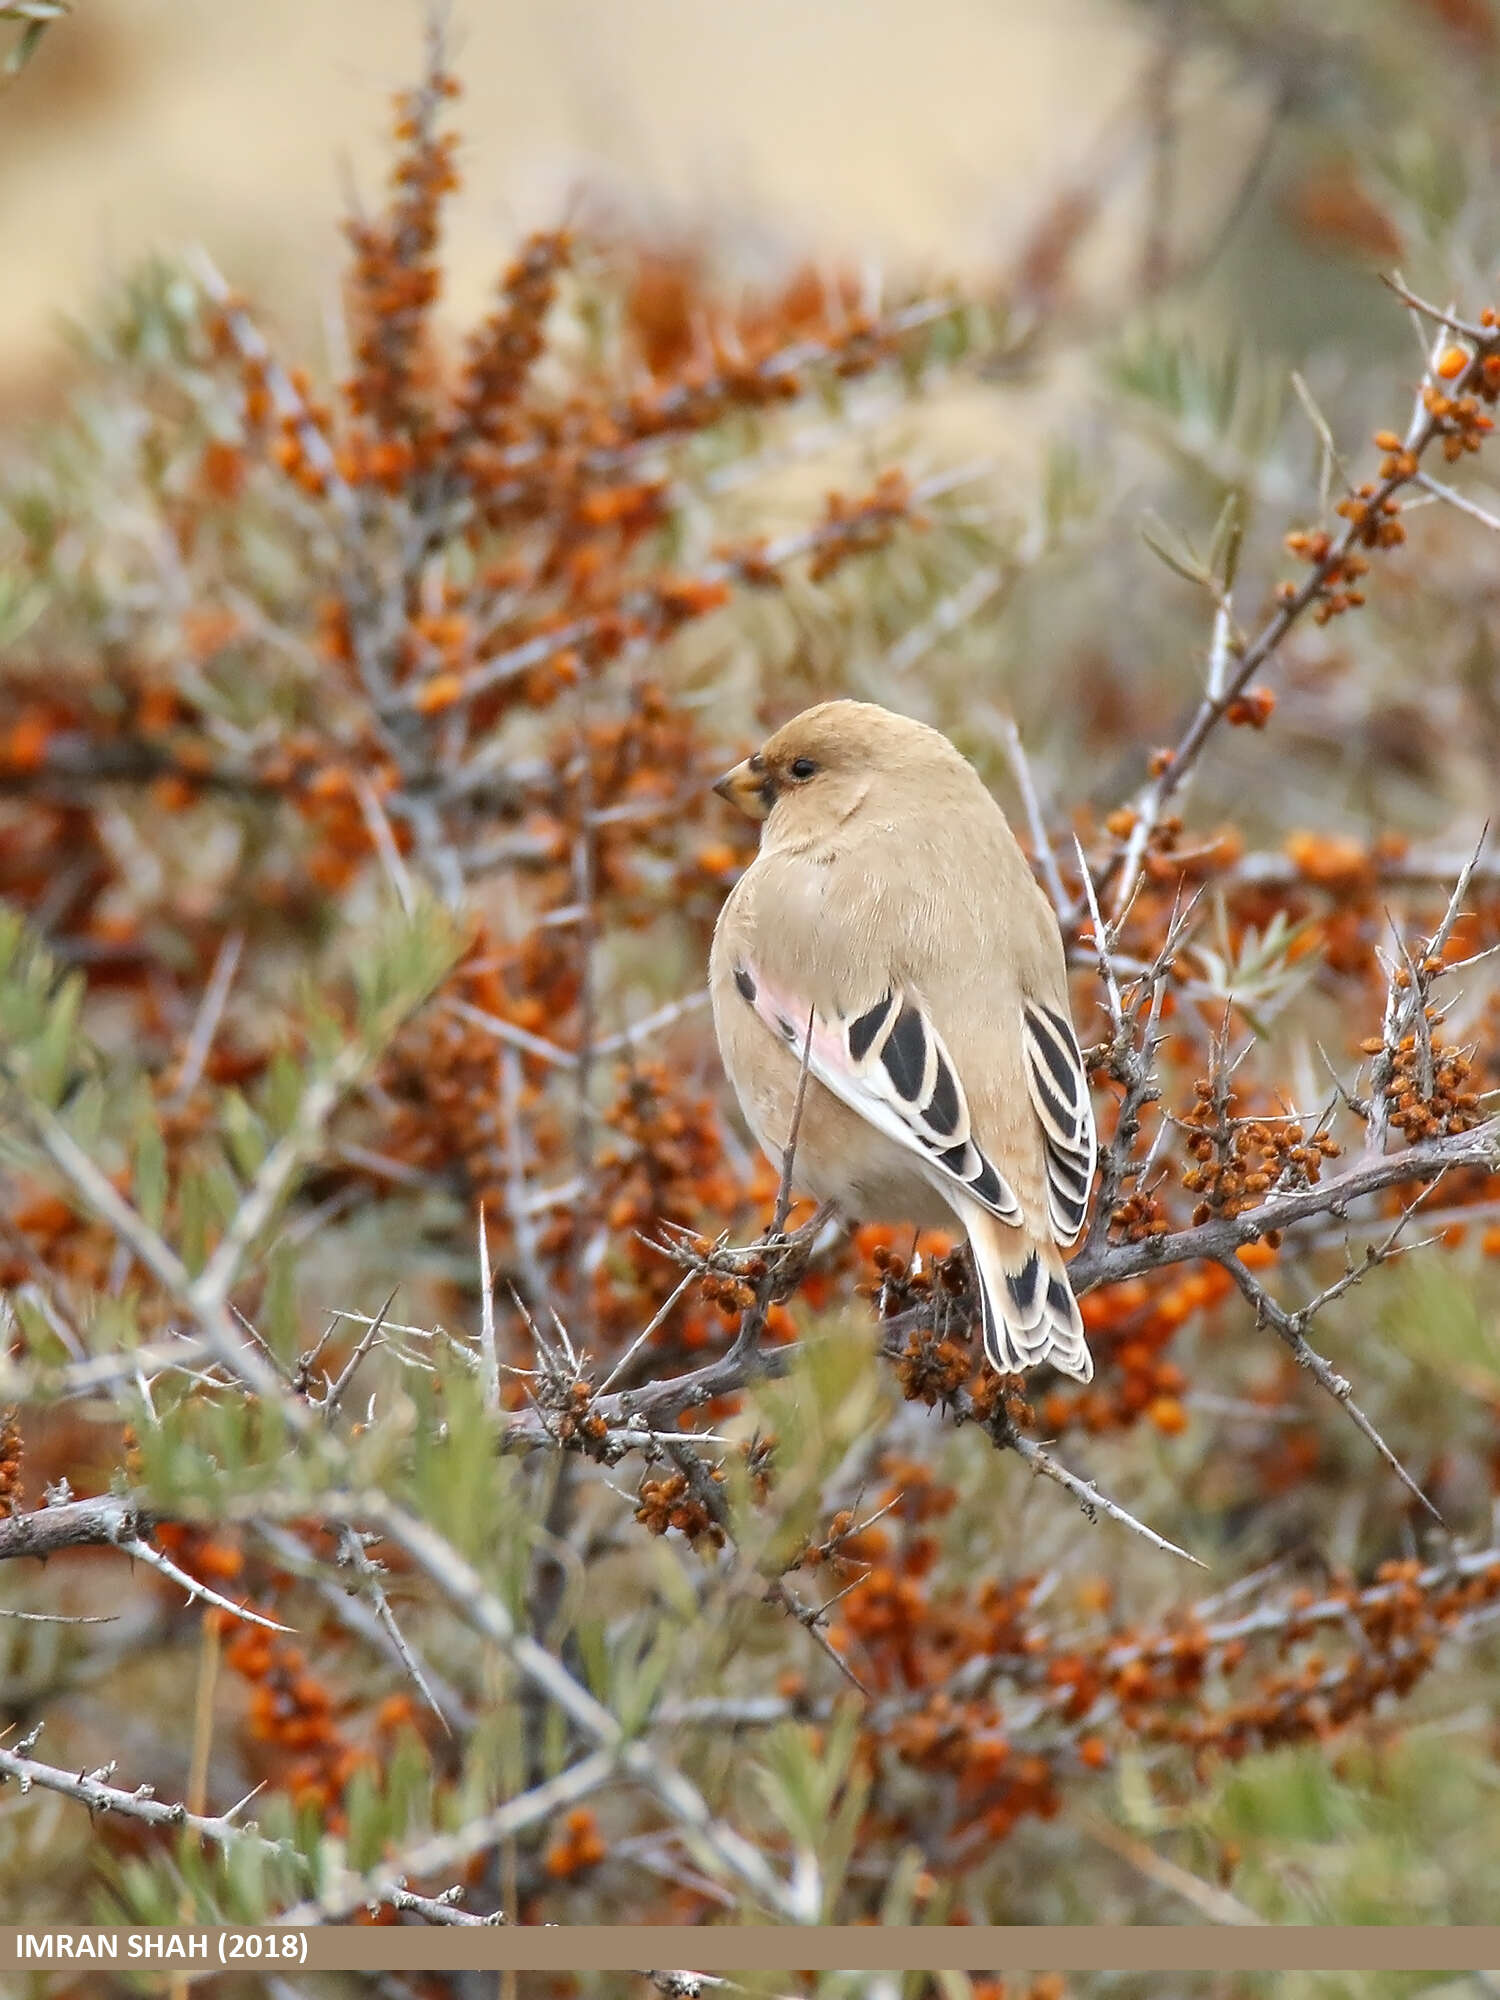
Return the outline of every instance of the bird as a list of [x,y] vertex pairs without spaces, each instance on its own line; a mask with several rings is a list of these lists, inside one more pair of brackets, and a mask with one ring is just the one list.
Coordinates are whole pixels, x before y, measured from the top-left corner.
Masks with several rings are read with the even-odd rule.
[[1073,1027],[1060,925],[1002,811],[973,766],[939,730],[870,702],[841,698],[804,709],[712,787],[762,826],[757,853],[721,906],[709,955],[709,995],[722,1062],[749,1128],[773,1165],[783,1165],[795,1120],[792,1184],[851,1220],[964,1230],[975,1268],[984,1354],[1000,1374],[1023,1373],[1044,1363],[1086,1383],[1094,1369],[1062,1253],[1082,1233],[1098,1152],[1087,1072]]

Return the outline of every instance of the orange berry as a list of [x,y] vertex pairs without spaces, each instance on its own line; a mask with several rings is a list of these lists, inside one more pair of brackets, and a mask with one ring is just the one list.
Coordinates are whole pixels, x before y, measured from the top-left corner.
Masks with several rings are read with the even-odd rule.
[[1242,1245],[1236,1252],[1239,1261],[1248,1268],[1263,1268],[1275,1261],[1277,1253],[1274,1247],[1265,1241],[1257,1241]]
[[151,800],[162,813],[171,814],[184,810],[194,802],[197,795],[193,787],[177,774],[167,774],[153,781],[150,790]]
[[420,685],[413,698],[414,705],[419,713],[430,714],[449,708],[463,697],[463,677],[456,673],[442,673]]
[[1151,1421],[1162,1434],[1168,1436],[1180,1435],[1187,1427],[1187,1414],[1181,1402],[1176,1397],[1156,1397],[1148,1407],[1148,1414]]
[[725,875],[732,871],[737,863],[738,857],[735,850],[726,843],[712,843],[700,849],[697,856],[698,865],[704,873],[713,876]]
[[16,772],[34,772],[45,762],[50,733],[47,725],[40,717],[29,717],[12,728],[4,742],[3,762]]

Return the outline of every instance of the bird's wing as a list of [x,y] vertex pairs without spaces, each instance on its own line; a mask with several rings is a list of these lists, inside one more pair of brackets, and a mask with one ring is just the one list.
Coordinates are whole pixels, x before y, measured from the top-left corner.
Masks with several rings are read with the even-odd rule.
[[743,998],[800,1063],[806,1046],[808,1071],[834,1095],[889,1138],[912,1151],[943,1181],[961,1190],[1002,1221],[1018,1225],[1023,1217],[1015,1194],[972,1137],[968,1106],[959,1075],[931,1018],[914,995],[893,983],[868,1009],[852,1015],[826,1014],[767,980],[758,964],[741,954],[733,968],[736,987]]
[[1057,1242],[1071,1245],[1081,1232],[1096,1162],[1097,1144],[1086,1071],[1071,1024],[1063,1010],[1029,1001],[1023,1005],[1023,1042],[1028,1090],[1044,1134],[1049,1219]]

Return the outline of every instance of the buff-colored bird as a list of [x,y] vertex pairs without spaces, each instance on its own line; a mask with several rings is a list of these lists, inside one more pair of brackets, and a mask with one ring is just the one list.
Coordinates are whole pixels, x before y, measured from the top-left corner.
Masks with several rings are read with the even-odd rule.
[[1097,1154],[1087,1079],[1070,1018],[1064,953],[1057,921],[1002,813],[973,768],[936,730],[868,703],[834,700],[802,712],[717,783],[718,792],[764,824],[758,855],[725,902],[713,940],[709,983],[720,1051],[747,1120],[770,1159],[780,1165],[792,1126],[805,1049],[809,1071],[793,1161],[796,1185],[854,1219],[965,1229],[978,1275],[985,1350],[998,1371],[1020,1371],[1045,1362],[1086,1381],[1093,1368],[1060,1251],[1081,1233]]

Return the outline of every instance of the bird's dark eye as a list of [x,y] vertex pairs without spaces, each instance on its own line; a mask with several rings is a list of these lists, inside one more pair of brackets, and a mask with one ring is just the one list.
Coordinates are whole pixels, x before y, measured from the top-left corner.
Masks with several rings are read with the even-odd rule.
[[803,780],[808,779],[816,773],[818,767],[815,761],[807,757],[800,757],[792,761],[789,767],[789,773],[794,779]]

